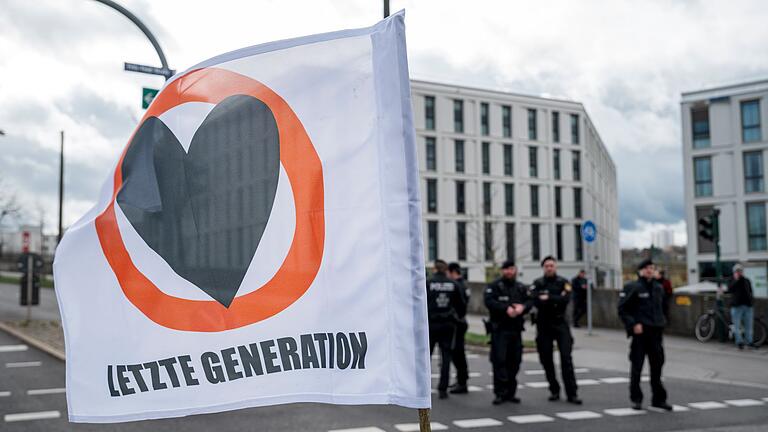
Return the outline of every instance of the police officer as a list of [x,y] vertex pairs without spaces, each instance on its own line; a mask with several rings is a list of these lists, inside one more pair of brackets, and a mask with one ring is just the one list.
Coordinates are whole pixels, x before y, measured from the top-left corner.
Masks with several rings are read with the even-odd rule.
[[573,299],[573,328],[579,328],[580,326],[579,321],[587,311],[587,297],[588,283],[585,270],[581,269],[577,275],[571,280],[571,284],[573,291],[572,297]]
[[448,397],[447,391],[449,378],[451,359],[458,319],[466,313],[466,305],[461,287],[454,281],[447,277],[447,263],[442,260],[436,260],[432,277],[426,281],[429,327],[430,354],[434,349],[435,345],[439,345],[441,357],[440,380],[439,378],[438,389],[440,400]]
[[650,379],[652,391],[652,406],[658,408],[671,411],[672,407],[667,403],[667,394],[661,380],[662,368],[664,363],[663,336],[663,331],[666,324],[665,313],[664,289],[654,278],[655,266],[649,258],[639,264],[638,268],[639,276],[638,280],[627,283],[620,295],[618,307],[619,316],[625,325],[628,337],[632,338],[629,357],[631,364],[630,395],[633,409],[641,410],[643,395],[640,385],[641,374],[645,357],[647,356],[650,364]]
[[522,332],[524,328],[524,315],[532,306],[529,300],[527,287],[516,280],[517,270],[514,262],[508,260],[502,264],[502,277],[494,281],[487,286],[484,298],[485,304],[490,313],[491,329],[491,360],[493,368],[493,379],[495,398],[492,403],[498,405],[508,401],[515,403],[520,403],[520,399],[516,397],[517,383],[517,376],[522,358],[523,345],[522,340]]
[[556,377],[553,359],[553,346],[556,341],[560,354],[561,372],[568,402],[579,405],[583,403],[577,394],[577,386],[571,354],[573,340],[566,317],[566,310],[570,299],[572,288],[567,280],[557,275],[555,258],[551,256],[546,256],[541,263],[544,275],[535,281],[531,293],[534,306],[538,309],[537,324],[537,348],[541,364],[544,368],[549,385],[550,394],[549,401],[556,401],[560,399],[560,386]]
[[[459,320],[457,324],[455,342],[452,355],[452,360],[457,372],[457,383],[451,387],[450,393],[455,394],[464,394],[468,393],[467,383],[469,375],[468,366],[465,349],[465,336],[468,329],[468,325],[466,317],[466,313],[459,315]],[[469,305],[469,300],[471,296],[471,290],[466,284],[464,280],[461,267],[459,263],[453,262],[448,265],[447,276],[459,285],[464,296],[465,304]]]

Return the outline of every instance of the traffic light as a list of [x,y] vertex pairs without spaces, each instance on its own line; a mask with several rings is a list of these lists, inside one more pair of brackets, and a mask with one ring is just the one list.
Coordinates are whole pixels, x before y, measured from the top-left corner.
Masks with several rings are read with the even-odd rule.
[[715,236],[714,235],[714,224],[711,216],[706,216],[698,219],[699,229],[699,233],[700,237],[710,241],[714,241]]

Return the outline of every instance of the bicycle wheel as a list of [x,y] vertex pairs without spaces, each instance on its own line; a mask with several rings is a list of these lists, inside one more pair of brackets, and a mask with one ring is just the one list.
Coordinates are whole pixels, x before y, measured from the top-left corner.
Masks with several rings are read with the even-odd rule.
[[768,336],[768,329],[763,321],[759,319],[755,319],[753,325],[753,343],[757,346],[761,346],[765,343]]
[[701,342],[706,342],[710,340],[713,336],[715,332],[716,325],[714,316],[710,314],[706,313],[700,316],[697,321],[695,327],[695,335],[697,339]]

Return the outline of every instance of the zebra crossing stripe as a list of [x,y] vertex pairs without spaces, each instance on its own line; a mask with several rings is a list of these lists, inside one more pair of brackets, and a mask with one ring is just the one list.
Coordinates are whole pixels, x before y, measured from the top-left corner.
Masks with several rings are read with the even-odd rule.
[[28,345],[19,344],[17,345],[0,345],[0,353],[10,352],[14,352],[27,351],[28,349]]
[[526,424],[537,423],[552,422],[556,420],[552,417],[540,414],[534,414],[532,415],[528,415],[512,416],[508,417],[508,420],[514,423],[519,424]]
[[736,407],[744,407],[759,406],[764,405],[765,402],[763,401],[752,399],[739,399],[737,400],[725,400],[724,402],[729,405]]
[[32,412],[24,413],[6,414],[4,417],[4,421],[8,423],[12,422],[23,421],[37,420],[46,419],[54,419],[60,417],[60,411],[43,411],[41,412]]
[[[405,423],[403,424],[399,424],[393,425],[397,430],[401,432],[420,432],[420,427],[419,423]],[[434,422],[430,422],[431,430],[436,431],[443,430],[447,430],[448,426],[440,423]]]
[[615,409],[607,409],[603,411],[606,414],[613,416],[621,417],[626,416],[630,416],[646,414],[648,412],[644,410],[635,410],[631,408],[617,408]]
[[701,410],[707,410],[727,408],[729,406],[721,402],[711,401],[705,401],[703,402],[699,402],[689,403],[688,405],[693,408]]
[[455,425],[461,428],[473,428],[486,427],[499,426],[504,424],[502,422],[495,419],[489,418],[481,418],[477,419],[469,419],[452,421]]
[[565,412],[557,413],[556,416],[567,420],[576,420],[593,419],[602,417],[602,415],[598,413],[591,411],[572,411],[570,412]]

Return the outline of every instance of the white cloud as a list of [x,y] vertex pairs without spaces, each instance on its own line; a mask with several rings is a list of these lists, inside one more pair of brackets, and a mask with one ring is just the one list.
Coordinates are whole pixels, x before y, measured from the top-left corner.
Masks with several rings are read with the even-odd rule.
[[672,224],[656,223],[641,220],[636,222],[633,228],[620,230],[620,242],[622,248],[637,248],[641,249],[650,247],[652,243],[652,236],[660,231],[671,230],[674,234],[674,245],[683,245],[687,244],[687,237],[686,224],[684,219]]
[[[618,167],[622,236],[642,236],[637,227],[645,223],[676,224],[683,217],[682,204],[679,94],[700,87],[706,82],[731,81],[768,74],[768,56],[760,55],[768,38],[768,2],[757,0],[734,2],[687,0],[683,1],[649,0],[514,2],[499,0],[476,2],[436,0],[392,0],[392,10],[405,8],[411,73],[414,77],[569,98],[584,103]],[[103,5],[83,0],[5,0],[0,18],[0,95],[0,126],[8,135],[0,138],[0,148],[34,142],[30,149],[54,152],[58,146],[58,130],[66,130],[67,161],[80,168],[67,170],[68,196],[79,200],[65,208],[65,226],[74,222],[82,212],[85,195],[95,195],[142,113],[140,107],[141,87],[160,87],[163,78],[122,71],[123,61],[156,65],[160,63],[149,43],[131,22]],[[357,0],[283,0],[196,2],[177,0],[121,0],[122,4],[142,18],[157,35],[173,68],[181,70],[209,57],[241,47],[300,35],[371,25],[381,17],[381,2]],[[40,169],[32,186],[22,178],[7,179],[31,208],[38,200],[46,208],[47,226],[55,226],[57,158],[47,157],[48,170]],[[98,110],[66,109],[71,103],[84,104],[81,93],[99,97],[89,99]],[[0,172],[11,172],[14,161],[0,153]],[[120,128],[114,122],[134,124]]]

